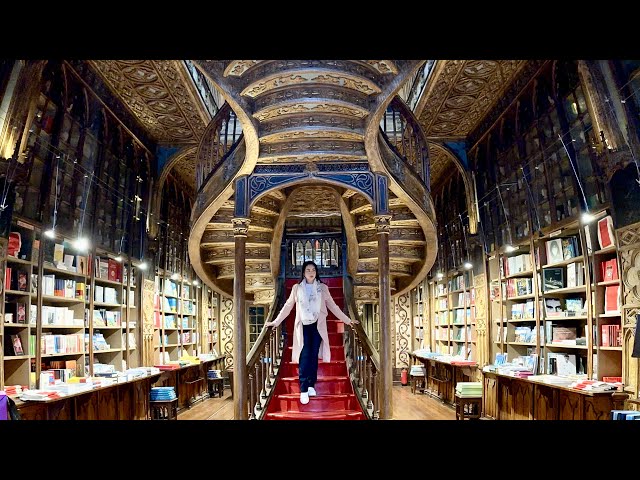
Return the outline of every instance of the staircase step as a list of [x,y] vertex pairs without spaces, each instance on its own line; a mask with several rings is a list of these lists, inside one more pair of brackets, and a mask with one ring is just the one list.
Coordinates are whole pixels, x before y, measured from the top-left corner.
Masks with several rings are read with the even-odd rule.
[[[346,363],[344,360],[340,361],[332,361],[330,362],[319,362],[318,367],[318,377],[327,376],[346,376],[348,375]],[[283,363],[280,368],[281,368],[280,375],[287,377],[295,377],[299,376],[298,363]]]
[[[353,393],[352,386],[350,380],[347,376],[324,376],[318,378],[315,387],[318,395],[341,394],[348,394]],[[273,394],[300,394],[300,388],[298,376],[292,376],[290,377],[281,377],[277,383]]]
[[342,411],[312,412],[281,412],[267,413],[264,418],[267,420],[365,420],[366,418],[365,414],[361,411],[344,410]]
[[354,410],[359,407],[358,400],[354,394],[348,394],[318,395],[310,398],[309,403],[303,405],[300,401],[300,394],[291,394],[275,395],[271,400],[272,407],[269,411],[278,412],[276,411],[299,412],[318,412],[335,411]]
[[[331,360],[345,360],[344,346],[342,344],[336,346],[330,345],[331,351]],[[282,362],[291,362],[292,356],[292,351],[293,347],[286,347],[283,357]],[[331,343],[331,338],[330,341]]]

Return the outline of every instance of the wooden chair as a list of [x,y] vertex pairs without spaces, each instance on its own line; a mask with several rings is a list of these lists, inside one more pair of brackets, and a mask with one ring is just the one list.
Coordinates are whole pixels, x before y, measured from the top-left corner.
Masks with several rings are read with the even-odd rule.
[[218,378],[207,378],[209,398],[213,398],[217,394],[221,399],[224,394],[224,377]]

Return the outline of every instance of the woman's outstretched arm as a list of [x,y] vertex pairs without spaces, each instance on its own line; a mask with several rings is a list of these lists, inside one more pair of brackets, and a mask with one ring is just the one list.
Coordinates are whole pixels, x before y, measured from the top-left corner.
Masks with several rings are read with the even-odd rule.
[[276,326],[280,324],[289,314],[293,308],[296,301],[296,295],[298,284],[295,284],[292,289],[289,297],[283,306],[280,312],[274,320],[270,322],[265,322],[265,327]]
[[353,320],[342,311],[337,305],[331,296],[330,291],[327,285],[323,283],[323,293],[327,307],[338,319],[347,324],[356,323],[360,322],[357,320]]

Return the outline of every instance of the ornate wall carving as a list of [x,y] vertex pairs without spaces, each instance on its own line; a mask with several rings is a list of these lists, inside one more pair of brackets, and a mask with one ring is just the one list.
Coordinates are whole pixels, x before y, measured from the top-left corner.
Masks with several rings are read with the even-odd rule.
[[229,297],[221,297],[221,322],[220,343],[221,349],[219,353],[225,355],[225,367],[232,367],[234,364],[234,352],[233,337],[234,331],[233,300]]
[[410,305],[410,296],[409,293],[395,297],[395,331],[396,335],[394,344],[395,348],[395,368],[409,367],[409,360],[408,353],[412,350],[411,345],[411,328]]
[[486,273],[479,273],[474,275],[475,301],[476,343],[476,359],[481,367],[490,362],[489,355],[491,338],[487,331],[487,325],[488,313],[487,302]]
[[631,388],[637,397],[640,383],[638,359],[630,357],[634,344],[635,331],[637,327],[636,316],[640,311],[640,223],[636,223],[616,230],[618,240],[622,286],[622,320],[623,358],[623,383]]
[[143,279],[142,305],[143,327],[143,350],[142,355],[144,365],[155,365],[153,342],[154,328],[154,299],[155,285],[153,280]]

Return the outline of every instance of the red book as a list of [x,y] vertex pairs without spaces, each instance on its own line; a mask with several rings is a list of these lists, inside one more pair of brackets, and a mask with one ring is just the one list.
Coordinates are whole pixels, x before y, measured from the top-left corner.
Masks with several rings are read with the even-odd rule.
[[5,277],[4,282],[5,290],[10,290],[11,288],[11,284],[12,268],[10,267],[6,267],[5,272]]
[[114,260],[109,258],[108,261],[108,280],[113,281],[117,281],[117,262]]
[[615,280],[619,279],[618,272],[617,263],[617,259],[613,258],[604,262],[604,272],[603,279],[604,281]]
[[619,301],[619,285],[610,285],[605,287],[605,312],[620,312]]
[[598,221],[598,227],[597,231],[599,244],[601,249],[603,249],[613,245],[615,245],[615,235],[614,235],[612,218],[611,216],[607,216],[602,219]]
[[608,330],[609,325],[601,325],[601,346],[606,347],[610,346],[609,341],[609,328]]

